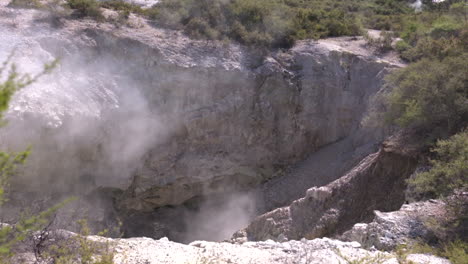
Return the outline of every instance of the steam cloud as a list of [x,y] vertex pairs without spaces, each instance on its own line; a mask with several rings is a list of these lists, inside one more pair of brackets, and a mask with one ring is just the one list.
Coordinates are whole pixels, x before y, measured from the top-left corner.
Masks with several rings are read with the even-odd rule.
[[[151,84],[143,85],[134,74],[139,71],[131,68],[131,63],[115,56],[110,52],[98,53],[94,50],[79,47],[67,39],[51,38],[54,33],[37,24],[35,29],[22,32],[21,29],[0,24],[0,62],[4,61],[12,50],[16,50],[13,60],[20,72],[33,74],[42,70],[44,64],[60,58],[59,66],[50,74],[43,77],[39,81],[15,94],[6,117],[9,122],[8,126],[0,128],[0,150],[19,151],[31,146],[32,152],[20,175],[13,179],[15,188],[25,193],[35,193],[34,197],[60,194],[67,195],[81,195],[94,189],[98,186],[115,187],[125,189],[129,184],[135,171],[143,165],[146,154],[171,135],[172,128],[155,106],[150,103],[147,95],[152,89]],[[254,214],[254,198],[248,194],[231,194],[219,201],[209,200],[201,204],[197,211],[187,212],[185,220],[188,231],[185,235],[185,241],[191,241],[198,239],[219,240],[228,238],[234,231],[247,225]]]
[[[32,144],[32,153],[23,175],[29,179],[28,186],[34,189],[54,187],[66,192],[83,185],[99,185],[124,187],[133,171],[140,165],[144,154],[155,145],[162,127],[157,114],[152,112],[139,87],[135,87],[131,76],[122,75],[123,65],[106,56],[91,58],[84,53],[78,52],[63,56],[60,64],[52,74],[45,76],[38,82],[18,92],[10,106],[10,110],[7,114],[8,126],[2,129],[1,146],[16,150],[21,150]],[[37,72],[44,64],[54,59],[57,55],[43,49],[40,42],[16,42],[12,41],[13,45],[2,49],[1,59],[5,59],[5,50],[10,51],[17,46],[14,62],[22,72]]]
[[411,7],[415,9],[416,12],[418,12],[422,11],[422,1],[420,0],[416,0],[414,3],[410,4]]
[[247,226],[255,215],[256,211],[255,204],[255,196],[251,193],[233,193],[224,196],[221,200],[215,199],[211,199],[201,204],[199,210],[194,213],[187,213],[185,217],[186,226],[188,231],[185,235],[185,241],[190,242],[197,240],[220,241],[225,239],[229,239],[234,232],[242,228]]

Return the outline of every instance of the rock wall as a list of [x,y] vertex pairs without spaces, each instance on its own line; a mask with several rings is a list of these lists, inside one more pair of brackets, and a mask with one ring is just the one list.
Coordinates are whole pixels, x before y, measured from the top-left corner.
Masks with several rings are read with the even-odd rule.
[[360,243],[363,247],[368,248],[374,247],[376,249],[389,251],[394,250],[400,245],[407,245],[415,241],[424,242],[436,241],[437,239],[433,231],[427,224],[433,222],[446,215],[446,206],[443,201],[433,200],[429,201],[409,204],[404,204],[398,211],[386,212],[375,211],[373,221],[369,223],[360,223],[355,225],[341,236],[341,239],[345,241],[355,241]]
[[[118,188],[124,192],[113,198],[120,212],[151,212],[165,206],[177,206],[200,198],[227,192],[250,190],[278,175],[287,167],[304,159],[321,148],[341,140],[353,143],[346,146],[346,152],[353,152],[361,146],[376,142],[381,135],[375,131],[366,134],[359,126],[369,106],[369,98],[381,89],[383,78],[390,69],[402,66],[397,61],[387,58],[378,58],[366,51],[363,38],[342,38],[318,41],[302,41],[290,50],[262,54],[234,44],[191,40],[179,32],[157,28],[141,18],[132,16],[128,26],[123,27],[86,20],[69,20],[33,10],[12,9],[1,6],[0,33],[8,40],[0,44],[1,60],[15,47],[20,47],[13,59],[23,70],[37,72],[45,62],[58,57],[62,61],[53,74],[18,93],[7,116],[11,124],[2,130],[0,146],[19,150],[29,144],[33,144],[33,152],[22,176],[16,179],[15,188],[36,193],[31,198],[60,191],[62,195],[81,194],[100,186]],[[263,200],[266,209],[287,203],[317,181],[300,184],[302,189],[289,188],[280,200],[271,201],[265,193]],[[324,184],[335,179],[373,148],[366,147],[356,156],[339,166],[336,172],[315,175]],[[323,164],[334,159],[331,155]]]
[[[158,112],[169,113],[176,107],[180,116],[169,115],[166,120],[174,119],[180,122],[169,140],[153,149],[147,156],[147,166],[135,177],[126,202],[127,207],[142,210],[167,205],[177,205],[199,195],[225,191],[225,188],[247,189],[260,183],[274,175],[279,169],[301,160],[321,147],[351,135],[356,132],[366,108],[368,98],[379,89],[387,65],[364,60],[355,55],[329,50],[319,44],[308,43],[290,51],[291,68],[301,68],[295,72],[291,72],[281,66],[282,62],[269,57],[261,67],[249,71],[182,69],[172,68],[167,72],[159,67],[148,69],[156,78],[144,82],[156,84],[152,87],[152,97],[160,101],[151,103],[164,109]],[[161,82],[158,76],[171,76],[169,83]],[[161,104],[161,94],[165,95],[166,105]]]
[[398,209],[404,202],[405,179],[411,175],[417,165],[416,152],[408,152],[408,145],[394,143],[395,138],[383,144],[379,151],[370,155],[363,160],[354,168],[341,178],[325,186],[310,188],[304,197],[295,201],[288,206],[274,210],[258,217],[246,228],[234,234],[234,241],[247,239],[253,241],[270,239],[281,240],[322,237],[335,235],[345,231],[352,227],[355,223],[371,221],[374,210],[389,211]]

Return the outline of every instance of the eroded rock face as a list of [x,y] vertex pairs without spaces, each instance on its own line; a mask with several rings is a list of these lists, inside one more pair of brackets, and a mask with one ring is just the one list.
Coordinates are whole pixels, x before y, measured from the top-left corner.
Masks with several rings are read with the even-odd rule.
[[435,244],[455,238],[465,241],[468,233],[466,232],[467,226],[460,217],[466,210],[468,198],[468,193],[457,191],[452,195],[441,200],[430,200],[412,203],[403,205],[398,211],[390,212],[386,212],[374,211],[375,216],[372,222],[365,224],[363,223],[354,225],[351,229],[342,234],[339,238],[346,241],[356,241],[362,244],[366,248],[376,248],[380,250],[394,250],[401,245],[407,245],[416,243]]
[[354,225],[353,228],[343,234],[340,238],[347,241],[356,241],[360,243],[366,248],[374,247],[380,250],[393,250],[399,245],[407,244],[415,240],[427,241],[436,240],[436,237],[427,225],[428,221],[437,219],[441,216],[445,214],[445,205],[442,201],[434,200],[429,201],[403,205],[399,211],[387,212],[374,211],[375,216],[372,222],[367,224],[363,223]]
[[[17,57],[20,66],[28,63],[37,66],[49,58],[60,57],[63,63],[52,77],[19,93],[13,102],[9,116],[14,132],[23,120],[34,134],[20,139],[18,134],[8,135],[18,141],[32,142],[40,154],[45,147],[56,148],[62,157],[77,161],[74,178],[89,177],[99,185],[129,188],[121,205],[127,208],[147,210],[166,205],[177,205],[203,193],[222,192],[226,188],[244,189],[258,184],[273,175],[278,168],[296,162],[323,146],[355,133],[366,110],[369,97],[380,89],[383,77],[388,69],[396,65],[386,61],[378,61],[363,54],[346,52],[346,48],[330,42],[303,41],[289,51],[273,53],[262,59],[238,46],[190,40],[177,32],[153,28],[143,21],[135,28],[116,28],[110,24],[60,19],[60,27],[54,27],[47,15],[31,10],[14,10],[2,7],[2,35],[11,38],[11,42],[22,47]],[[41,168],[41,174],[57,175],[65,168],[73,171],[73,166],[56,162],[47,168]],[[74,132],[74,142],[68,142],[61,131]],[[25,53],[28,48],[43,57],[39,60]],[[141,159],[145,160],[144,166],[134,166]],[[3,54],[9,53],[8,46],[2,47]],[[136,174],[118,164],[130,166]],[[358,40],[342,39],[343,43]],[[84,142],[93,135],[92,142]],[[40,120],[31,124],[32,119]]]
[[[258,67],[248,71],[239,71],[212,69],[201,70],[197,67],[188,69],[171,69],[167,72],[159,67],[152,68],[155,72],[164,71],[159,76],[171,76],[171,84],[161,84],[159,80],[150,81],[157,84],[151,94],[158,101],[161,97],[156,94],[164,93],[169,107],[180,100],[186,101],[179,113],[183,118],[175,116],[180,122],[174,132],[175,136],[151,151],[147,158],[147,165],[134,179],[123,206],[139,210],[147,210],[164,205],[177,205],[201,194],[207,195],[235,189],[245,190],[257,185],[274,175],[280,168],[296,162],[325,145],[351,135],[356,132],[367,105],[368,97],[377,92],[381,85],[382,78],[387,70],[388,64],[374,62],[353,54],[344,53],[320,43],[303,43],[286,54],[274,54]],[[170,91],[165,90],[165,86],[170,86]],[[162,105],[161,101],[153,105]],[[181,99],[177,94],[184,94]]]
[[389,211],[398,209],[404,201],[405,179],[414,171],[416,164],[415,153],[408,153],[409,146],[393,143],[399,140],[394,139],[384,143],[379,151],[368,156],[349,172],[339,179],[325,186],[311,188],[307,191],[306,196],[293,202],[291,205],[274,210],[258,217],[246,228],[234,234],[234,241],[241,240],[260,240],[271,239],[278,240],[322,237],[335,235],[347,230],[355,223],[372,220],[373,210]]
[[[301,41],[292,50],[272,52],[264,55],[234,44],[191,40],[179,32],[156,28],[143,19],[132,15],[127,26],[117,27],[110,23],[99,23],[89,20],[72,20],[33,10],[10,9],[1,5],[0,32],[5,40],[0,45],[1,60],[15,47],[19,47],[13,59],[23,71],[38,72],[43,64],[58,57],[62,60],[55,72],[17,94],[7,115],[10,125],[1,131],[0,146],[20,150],[32,143],[33,152],[23,173],[14,183],[15,188],[41,194],[59,192],[63,195],[86,193],[99,187],[117,188],[123,191],[111,201],[121,214],[129,215],[133,212],[153,213],[156,208],[179,206],[200,198],[226,193],[247,191],[259,187],[262,211],[290,203],[311,186],[325,184],[339,177],[373,149],[372,145],[380,139],[381,133],[376,131],[364,132],[359,126],[369,106],[369,98],[382,88],[383,77],[391,69],[403,65],[391,58],[378,58],[365,51],[363,38],[341,38],[318,41]],[[339,159],[327,154],[325,159],[313,159],[312,168],[321,172],[307,176],[283,178],[265,187],[258,186],[283,172],[283,168],[303,160],[312,153],[330,144],[335,144]],[[271,196],[284,186],[288,186],[280,197]],[[327,166],[317,167],[313,164],[330,164],[334,169],[328,173]]]

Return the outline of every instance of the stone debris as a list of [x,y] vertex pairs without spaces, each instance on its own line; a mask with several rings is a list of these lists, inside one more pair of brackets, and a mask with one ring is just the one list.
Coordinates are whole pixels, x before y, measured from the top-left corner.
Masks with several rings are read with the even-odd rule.
[[435,237],[431,230],[427,226],[427,222],[435,219],[439,216],[444,214],[445,210],[445,203],[439,200],[429,200],[431,201],[420,202],[403,205],[400,210],[389,212],[374,211],[375,216],[373,221],[367,224],[361,223],[353,225],[353,228],[343,234],[340,238],[346,241],[356,241],[362,244],[364,248],[375,248],[381,250],[393,250],[399,245],[409,243],[416,239],[424,241],[429,241]]
[[[270,240],[258,242],[246,242],[242,244],[233,244],[225,242],[194,241],[188,245],[170,241],[166,238],[156,240],[148,238],[108,239],[94,236],[87,239],[103,243],[108,243],[114,250],[114,264],[121,264],[331,264],[354,263],[383,264],[399,264],[397,257],[391,253],[374,250],[364,250],[358,242],[344,242],[327,238],[309,240],[303,239],[299,241],[277,242]],[[435,256],[419,254],[410,254],[407,258],[415,264],[451,264],[446,260]],[[34,254],[26,251],[18,254],[15,259],[25,264],[35,264]]]

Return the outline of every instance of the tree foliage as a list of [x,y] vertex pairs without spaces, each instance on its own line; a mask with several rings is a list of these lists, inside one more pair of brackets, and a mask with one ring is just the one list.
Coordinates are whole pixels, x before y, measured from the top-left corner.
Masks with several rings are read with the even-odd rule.
[[[33,83],[41,76],[50,72],[56,65],[58,61],[55,61],[50,64],[45,65],[44,70],[40,73],[34,76],[26,74],[19,74],[16,69],[15,65],[9,65],[14,53],[13,52],[2,65],[0,68],[0,80],[4,78],[4,82],[0,82],[0,127],[6,124],[3,114],[8,108],[12,97],[15,92]],[[15,170],[17,166],[25,162],[26,159],[29,154],[29,150],[26,151],[15,153],[0,152],[0,206],[5,200],[5,188],[8,187],[9,178]]]
[[[12,225],[0,223],[0,264],[12,264],[11,260],[14,255],[12,249],[15,245],[25,240],[38,230],[42,230],[51,223],[53,217],[58,209],[76,198],[72,197],[38,214],[21,218],[20,221]],[[50,259],[55,263],[68,264],[72,263],[93,264],[110,264],[114,263],[113,258],[114,254],[108,242],[103,246],[89,240],[86,236],[90,234],[89,229],[85,221],[81,221],[81,233],[74,237],[72,242],[78,245],[76,251],[70,251],[66,244],[60,248],[60,245],[50,248],[55,254]],[[5,80],[0,83],[0,124],[6,125],[3,114],[8,108],[10,102],[15,92],[35,82],[42,76],[51,72],[56,66],[58,62],[57,60],[45,65],[43,71],[35,75],[19,74],[14,64],[10,63],[14,53],[13,52],[0,68],[0,80]],[[30,152],[29,148],[28,150],[17,153],[0,152],[0,206],[2,206],[7,200],[10,179],[16,172],[17,167],[25,162]]]
[[468,191],[468,130],[465,130],[453,136],[446,140],[439,140],[436,145],[432,150],[435,154],[436,158],[430,161],[432,167],[429,171],[417,174],[416,176],[408,181],[410,187],[414,189],[415,192],[431,197],[437,197],[451,195],[456,189],[464,192]]
[[387,83],[394,88],[387,97],[386,103],[387,107],[386,120],[390,123],[405,127],[412,127],[430,130],[437,136],[446,135],[457,131],[468,121],[468,86],[467,65],[468,55],[467,54],[457,57],[448,57],[440,61],[436,59],[424,59],[399,70],[388,76]]
[[214,0],[164,0],[152,8],[156,11],[152,17],[163,25],[175,28],[182,28],[189,35],[196,38],[221,39],[225,38],[232,39],[247,45],[270,47],[290,47],[295,40],[309,38],[318,38],[330,36],[355,35],[360,34],[360,27],[355,15],[351,12],[347,12],[350,6],[344,2],[334,1],[327,1],[335,7],[331,9],[321,1],[311,1],[291,0],[287,1],[277,0],[230,0],[226,1]]
[[[19,74],[14,65],[9,65],[14,53],[12,53],[10,57],[4,62],[0,69],[0,80],[5,79],[0,84],[0,124],[5,125],[6,123],[3,118],[3,114],[7,110],[12,97],[15,92],[35,82],[41,76],[50,72],[56,66],[57,60],[49,64],[45,65],[44,70],[40,73],[33,76],[26,74]],[[4,225],[0,226],[0,263],[3,263],[11,254],[11,247],[24,239],[31,232],[40,229],[46,223],[48,218],[62,205],[60,204],[49,209],[37,215],[23,219],[14,226]],[[29,154],[29,150],[15,153],[0,152],[0,207],[7,199],[6,195],[8,190],[10,177],[15,173],[17,166],[23,164]]]
[[70,8],[74,10],[74,15],[78,17],[78,18],[89,17],[93,18],[97,20],[103,20],[103,16],[101,11],[99,3],[95,0],[67,0],[66,5]]

